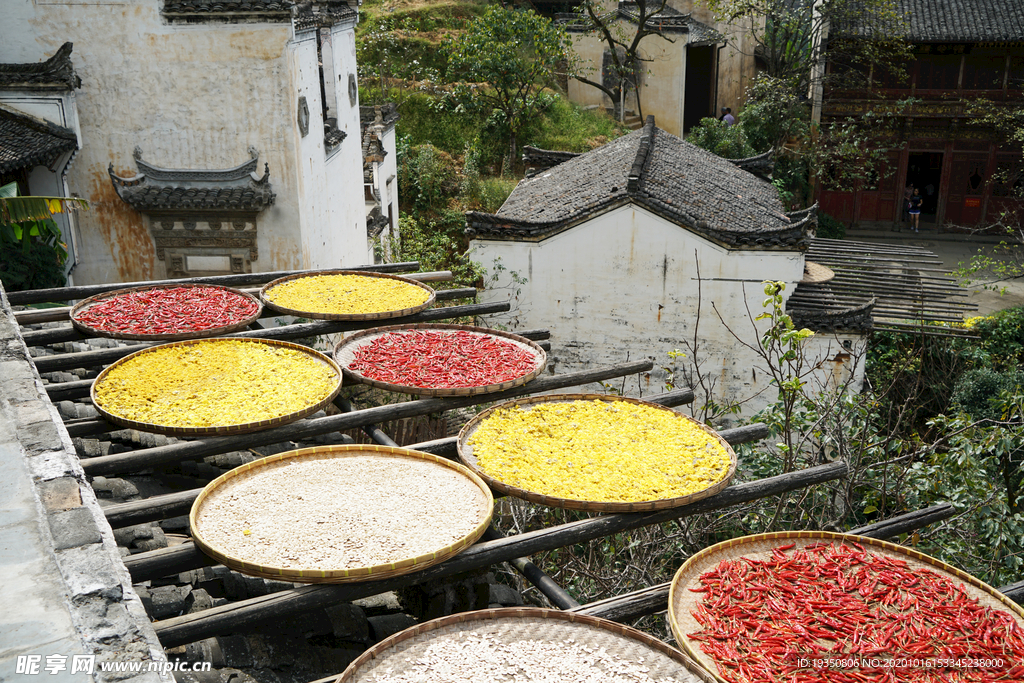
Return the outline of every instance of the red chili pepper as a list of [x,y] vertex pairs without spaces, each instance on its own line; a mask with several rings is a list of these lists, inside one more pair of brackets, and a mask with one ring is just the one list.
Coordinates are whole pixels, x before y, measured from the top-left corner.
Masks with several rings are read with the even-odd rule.
[[218,287],[195,286],[191,287],[157,288],[132,292],[104,299],[90,306],[75,316],[79,323],[101,331],[143,335],[148,334],[176,334],[202,331],[229,326],[252,316],[258,310],[258,304],[249,298]]
[[[914,569],[898,558],[870,553],[862,547],[817,543],[789,553],[793,546],[775,549],[768,561],[743,559],[724,562],[700,577],[700,587],[691,590],[704,593],[692,616],[704,628],[687,636],[717,662],[721,676],[732,683],[758,683],[772,681],[798,681],[806,683],[857,681],[912,683],[956,681],[979,682],[1020,680],[1016,673],[1024,670],[1024,631],[1010,613],[984,606],[968,595],[961,584],[929,570]],[[861,661],[861,665],[845,669],[805,666],[801,662],[831,660]],[[886,666],[883,662],[908,660],[929,661],[942,666]],[[988,667],[944,665],[946,659],[989,663]]]
[[357,349],[349,368],[369,379],[400,385],[428,388],[460,388],[492,385],[519,378],[535,370],[537,360],[534,354],[514,343],[491,335],[460,330],[456,331],[426,331],[390,332]]

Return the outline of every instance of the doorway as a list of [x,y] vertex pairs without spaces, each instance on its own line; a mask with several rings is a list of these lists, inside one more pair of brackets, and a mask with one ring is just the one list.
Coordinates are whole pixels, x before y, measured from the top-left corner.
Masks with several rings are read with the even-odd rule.
[[923,199],[920,222],[935,223],[939,196],[939,189],[942,172],[944,154],[940,152],[910,152],[908,160],[906,184],[917,188]]

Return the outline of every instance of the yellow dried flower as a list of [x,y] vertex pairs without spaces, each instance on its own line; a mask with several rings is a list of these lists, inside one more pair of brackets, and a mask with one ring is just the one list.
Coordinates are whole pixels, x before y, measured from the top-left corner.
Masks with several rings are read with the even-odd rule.
[[343,274],[331,274],[301,277],[283,282],[266,290],[263,297],[275,305],[292,310],[312,313],[342,315],[367,314],[409,309],[424,303],[430,298],[430,292],[419,286],[391,278]]
[[726,478],[732,460],[722,444],[693,421],[672,411],[620,401],[579,400],[500,408],[486,418],[468,440],[479,467],[490,476],[510,486],[558,498],[599,502],[639,502],[681,497],[702,491]]
[[290,415],[317,404],[329,396],[337,386],[338,374],[332,367],[303,351],[258,341],[220,339],[180,345],[174,344],[155,348],[114,365],[94,388],[97,406],[118,418],[170,427],[197,428],[246,424]]

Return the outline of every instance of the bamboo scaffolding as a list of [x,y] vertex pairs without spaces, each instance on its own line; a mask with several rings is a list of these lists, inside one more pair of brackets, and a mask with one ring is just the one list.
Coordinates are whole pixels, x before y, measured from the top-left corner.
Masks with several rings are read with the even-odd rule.
[[[136,351],[156,345],[151,343],[144,343],[92,351],[32,357],[38,371],[42,373],[79,368],[91,368],[110,364]],[[272,328],[242,332],[232,336],[260,339],[281,339],[286,340],[359,330],[368,327],[367,321],[352,322],[344,321],[320,321],[290,325],[285,328]],[[510,303],[498,303],[470,304],[428,309],[416,314],[389,320],[389,324],[396,325],[430,322],[458,317],[483,315],[510,311]]]
[[[165,648],[175,647],[227,632],[238,632],[254,625],[320,607],[325,607],[489,566],[498,563],[578,543],[584,543],[612,534],[724,508],[842,478],[848,471],[846,463],[839,461],[757,481],[731,486],[718,494],[684,507],[648,513],[615,514],[603,515],[498,540],[479,542],[448,561],[420,571],[384,580],[350,584],[318,584],[241,601],[153,623],[158,636]],[[133,572],[133,580],[142,581]],[[126,565],[135,559],[129,556]]]
[[496,402],[534,393],[571,387],[649,371],[653,368],[653,361],[645,360],[620,365],[539,378],[519,387],[501,392],[462,397],[421,399],[365,409],[352,413],[302,420],[279,427],[246,434],[198,439],[126,453],[91,458],[81,462],[85,471],[90,476],[102,475],[107,476],[143,469],[168,462],[199,458],[224,452],[289,441],[303,440],[317,435],[357,428],[370,424],[423,415],[490,402]]
[[[22,336],[27,346],[42,346],[64,342],[86,340],[94,337],[82,333],[69,324],[63,327],[38,330],[22,330]],[[475,298],[477,294],[476,288],[457,288],[459,289],[436,290],[436,301],[446,301]],[[264,320],[283,317],[280,314],[265,308],[259,320]],[[66,314],[62,320],[67,320]]]
[[[250,273],[188,278],[142,281],[126,283],[115,283],[30,290],[7,293],[8,300],[11,306],[77,300],[118,289],[173,284],[216,284],[235,287],[245,285],[264,284],[278,278],[301,273],[309,273],[309,269]],[[396,273],[413,271],[419,268],[419,261],[411,261],[388,264],[362,265],[347,267],[347,270],[389,273]]]
[[[196,488],[186,491],[160,495],[141,500],[111,505],[104,508],[104,513],[108,522],[112,528],[120,528],[186,514],[203,488]],[[452,459],[457,459],[457,436],[409,445],[402,447],[414,450],[424,451]],[[690,389],[681,389],[645,398],[646,401],[669,407],[674,407],[692,402],[694,395]],[[371,435],[375,442],[382,445],[399,446],[378,429],[380,440]],[[743,438],[750,440],[751,432],[741,432]]]
[[[180,545],[135,555],[125,558],[125,563],[136,583],[217,563],[201,552],[190,541]],[[765,424],[758,423],[720,432],[723,437],[732,445],[736,445],[766,438],[770,432]]]

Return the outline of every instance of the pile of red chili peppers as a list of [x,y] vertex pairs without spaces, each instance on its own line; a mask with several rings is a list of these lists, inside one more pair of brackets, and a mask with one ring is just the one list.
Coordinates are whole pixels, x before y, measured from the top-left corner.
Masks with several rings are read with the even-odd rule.
[[242,321],[256,313],[259,305],[252,299],[221,288],[197,286],[190,287],[158,288],[134,291],[104,299],[88,307],[75,316],[77,322],[100,331],[139,335],[156,334],[172,334],[196,332],[228,326]]
[[390,332],[357,349],[349,369],[358,372],[366,378],[397,385],[427,388],[461,388],[487,386],[522,377],[536,369],[536,356],[518,345],[495,336],[463,330],[453,331],[425,331]]
[[982,606],[956,581],[929,570],[915,569],[896,557],[866,552],[860,545],[817,543],[792,552],[793,545],[775,548],[769,560],[742,559],[725,561],[701,576],[701,587],[689,590],[706,593],[691,614],[704,628],[688,635],[717,663],[721,677],[730,682],[843,683],[982,681],[1024,681],[1024,631],[1009,612]]

